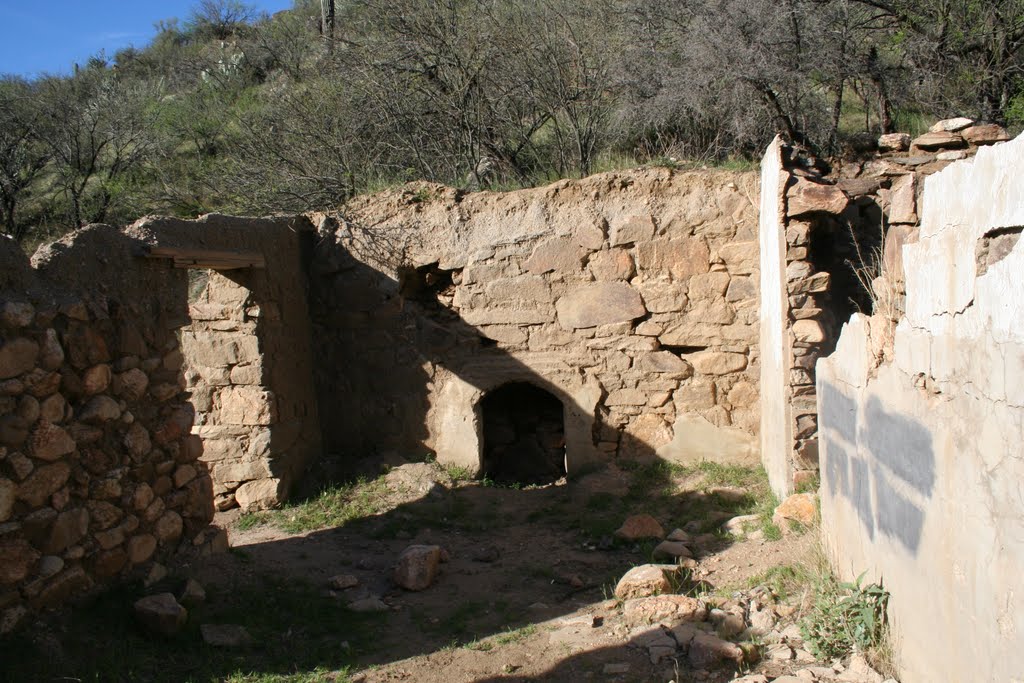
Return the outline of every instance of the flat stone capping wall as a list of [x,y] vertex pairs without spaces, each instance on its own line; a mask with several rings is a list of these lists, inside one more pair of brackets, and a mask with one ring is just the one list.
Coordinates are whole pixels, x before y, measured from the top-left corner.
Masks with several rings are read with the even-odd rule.
[[[350,204],[344,223],[323,218],[313,272],[311,310],[325,444],[333,452],[393,451],[405,455],[429,448],[441,460],[477,470],[481,463],[480,401],[491,391],[511,382],[532,383],[563,402],[568,473],[613,458],[721,459],[756,463],[759,414],[757,179],[754,174],[649,169],[600,175],[517,192],[465,194],[439,185],[417,184]],[[324,415],[332,394],[360,398]]]
[[1024,649],[1024,600],[1020,580],[1024,557],[1024,448],[1024,243],[1019,239],[1024,225],[1024,137],[978,152],[976,158],[958,162],[925,180],[923,197],[916,208],[922,219],[916,239],[886,257],[900,264],[900,272],[883,275],[905,281],[905,299],[895,327],[884,313],[854,316],[843,330],[835,352],[817,363],[822,486],[821,505],[823,538],[835,568],[849,578],[865,570],[891,590],[890,612],[902,681],[909,683],[942,680],[1012,681],[1021,678],[1020,654]]

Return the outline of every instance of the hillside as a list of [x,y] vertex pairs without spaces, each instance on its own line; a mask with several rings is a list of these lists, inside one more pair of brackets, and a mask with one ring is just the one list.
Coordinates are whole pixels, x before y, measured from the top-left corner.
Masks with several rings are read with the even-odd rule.
[[418,178],[465,187],[517,188],[621,166],[742,163],[756,156],[777,132],[821,159],[865,151],[880,132],[921,130],[921,121],[961,114],[1019,129],[1024,120],[1021,47],[1024,43],[1024,0],[929,2],[925,0],[675,0],[654,3],[637,0],[352,0],[348,2],[297,0],[293,9],[264,17],[238,0],[202,0],[188,19],[163,21],[151,45],[91,59],[68,76],[0,79],[0,217],[3,231],[30,246],[88,222],[123,223],[149,212],[189,217],[207,211],[259,214],[336,207],[355,194]]

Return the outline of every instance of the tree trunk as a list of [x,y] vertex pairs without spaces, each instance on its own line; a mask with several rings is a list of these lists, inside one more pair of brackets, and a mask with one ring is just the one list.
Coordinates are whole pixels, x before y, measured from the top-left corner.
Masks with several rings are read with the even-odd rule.
[[882,68],[878,55],[877,48],[871,47],[867,57],[867,71],[871,82],[876,92],[881,130],[882,135],[895,132],[895,127],[892,115],[892,107]]
[[321,28],[326,54],[329,56],[333,54],[335,21],[335,0],[321,0]]

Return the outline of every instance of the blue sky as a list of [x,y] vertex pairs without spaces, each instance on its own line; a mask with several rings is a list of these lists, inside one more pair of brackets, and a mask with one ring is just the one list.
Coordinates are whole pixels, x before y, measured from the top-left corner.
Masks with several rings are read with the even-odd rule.
[[[148,43],[155,33],[154,25],[158,20],[177,17],[183,20],[189,16],[195,0],[0,0],[0,72],[30,77],[45,73],[69,73],[74,63],[83,63],[103,49],[109,58],[119,49],[131,45],[140,47]],[[249,4],[271,13],[292,6],[292,0],[250,0]]]

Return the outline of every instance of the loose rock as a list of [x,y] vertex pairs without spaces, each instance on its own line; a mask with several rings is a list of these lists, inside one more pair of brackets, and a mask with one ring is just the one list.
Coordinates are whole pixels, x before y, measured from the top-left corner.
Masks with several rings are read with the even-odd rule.
[[812,526],[817,521],[817,495],[812,493],[793,494],[777,507],[773,515],[773,522],[785,532],[789,530],[789,521],[794,521],[806,527]]
[[339,590],[345,590],[359,585],[359,581],[357,577],[347,574],[340,574],[332,577],[328,579],[328,584],[332,589]]
[[678,578],[679,568],[671,565],[660,565],[648,564],[635,567],[630,570],[621,578],[616,587],[615,594],[617,598],[625,600],[672,592],[673,587],[672,579]]
[[389,606],[378,597],[374,596],[368,597],[353,601],[348,604],[349,609],[356,612],[380,612],[390,610]]
[[136,618],[148,631],[160,635],[171,636],[180,631],[187,621],[188,613],[185,607],[178,603],[174,596],[170,593],[162,593],[142,598],[135,602],[133,607]]
[[406,590],[417,591],[423,590],[432,585],[439,572],[439,565],[441,561],[441,547],[434,545],[413,545],[405,549],[399,557],[393,573],[393,578],[395,583]]
[[659,522],[653,517],[647,514],[641,514],[628,517],[620,528],[616,531],[614,535],[621,539],[630,541],[648,539],[660,539],[664,537],[665,533],[663,528]]
[[700,600],[681,595],[658,595],[627,600],[623,608],[623,614],[626,624],[631,625],[660,623],[666,625],[673,625],[683,622],[698,622],[704,620],[707,615],[707,608]]
[[732,661],[737,664],[742,663],[744,656],[742,649],[735,644],[712,635],[704,633],[697,633],[689,643],[688,658],[690,665],[696,668],[707,668],[715,665],[724,660]]
[[206,601],[206,594],[205,590],[199,582],[194,579],[188,578],[179,598],[182,604],[189,605],[193,605],[202,603]]

